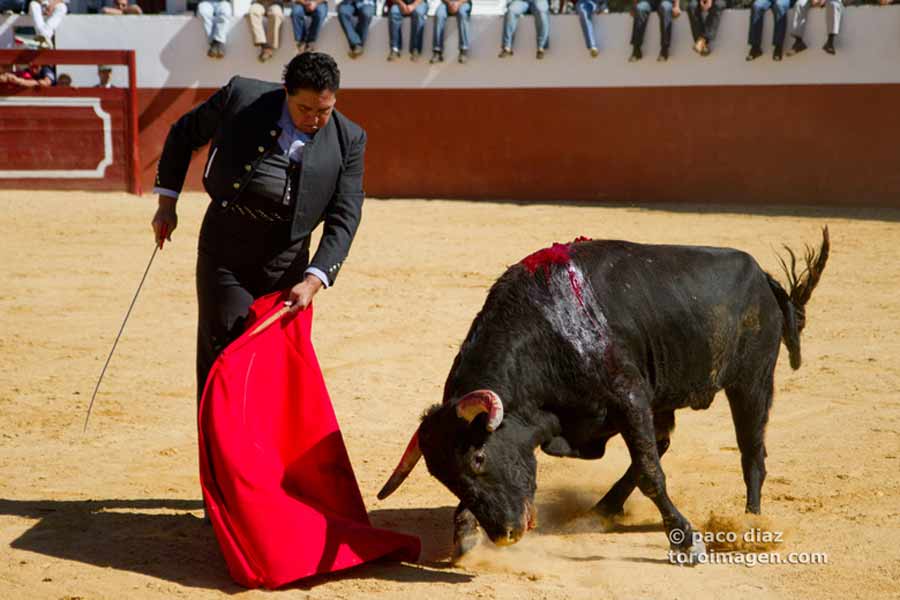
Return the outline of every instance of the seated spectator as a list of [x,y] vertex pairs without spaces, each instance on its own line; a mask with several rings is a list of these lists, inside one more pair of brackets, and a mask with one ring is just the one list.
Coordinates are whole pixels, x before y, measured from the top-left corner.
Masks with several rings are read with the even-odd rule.
[[111,80],[112,71],[112,67],[108,65],[98,65],[97,69],[99,82],[95,87],[100,88],[113,88]]
[[549,44],[550,27],[549,6],[548,0],[510,0],[507,6],[507,11],[505,15],[502,36],[500,58],[504,58],[513,55],[513,42],[519,18],[521,15],[530,13],[534,16],[536,29],[537,45],[536,58],[542,60]]
[[417,61],[421,54],[424,43],[424,35],[427,18],[428,5],[427,0],[389,0],[390,6],[388,13],[389,17],[390,52],[386,60],[393,61],[400,58],[402,47],[402,25],[404,17],[410,17],[410,57],[412,61]]
[[792,34],[795,39],[792,47],[788,52],[788,56],[800,53],[807,48],[803,38],[807,19],[807,15],[810,4],[814,7],[823,7],[827,2],[826,23],[828,35],[826,42],[823,47],[824,51],[832,55],[836,53],[834,42],[840,30],[842,12],[844,6],[842,0],[796,0],[794,7],[792,27]]
[[727,6],[725,0],[691,0],[689,4],[688,13],[694,43],[693,50],[703,56],[708,56],[711,52],[711,44],[715,39],[721,15]]
[[[313,52],[321,25],[325,21],[328,11],[327,0],[295,0],[291,14],[294,37],[299,54],[306,51]],[[309,18],[309,22],[307,26],[307,18]]]
[[642,58],[642,45],[651,10],[655,10],[659,15],[661,46],[657,61],[663,62],[668,60],[672,28],[672,20],[680,15],[680,4],[678,0],[653,0],[638,0],[633,9],[633,27],[631,41],[633,50],[628,62],[636,62]]
[[54,71],[52,67],[45,65],[38,65],[30,64],[21,69],[0,74],[0,83],[6,84],[23,88],[27,88],[50,87],[54,85],[56,80]]
[[[247,17],[254,45],[260,49],[258,58],[260,62],[266,62],[274,56],[274,51],[280,47],[280,30],[284,17],[283,10],[280,0],[254,0],[249,9]],[[268,38],[262,24],[263,16],[268,17]]]
[[40,48],[53,48],[53,38],[57,29],[67,12],[67,4],[68,0],[33,0],[29,6],[29,12],[33,20],[35,31],[35,39]]
[[337,6],[338,19],[350,46],[349,56],[354,59],[362,55],[364,51],[364,46],[367,38],[369,26],[376,10],[375,0],[344,0]]
[[26,12],[26,0],[0,0],[0,12],[9,15],[18,13],[23,14]]
[[72,87],[72,79],[70,75],[66,73],[63,73],[58,76],[56,84],[57,87]]
[[790,0],[754,0],[751,10],[748,42],[751,48],[746,58],[747,61],[752,61],[762,55],[762,35],[765,12],[771,8],[774,18],[773,41],[773,60],[782,61],[784,43],[786,35],[787,20],[787,14],[790,7]]
[[470,18],[472,7],[470,0],[442,0],[435,13],[433,44],[433,53],[430,63],[443,62],[443,50],[446,20],[451,15],[456,17],[459,37],[459,48],[458,63],[467,63],[469,44],[469,34]]
[[101,8],[101,13],[105,15],[139,15],[143,14],[141,7],[136,4],[129,5],[128,0],[113,0],[113,5]]
[[[591,57],[597,57],[599,53],[593,27],[592,19],[594,14],[600,12],[605,14],[609,12],[608,4],[608,0],[577,0],[576,5],[576,11],[579,17],[586,45]],[[565,6],[560,10],[565,12]]]
[[207,54],[210,58],[219,59],[224,58],[228,22],[232,15],[232,7],[229,0],[203,0],[197,5],[196,14],[201,19],[209,46]]

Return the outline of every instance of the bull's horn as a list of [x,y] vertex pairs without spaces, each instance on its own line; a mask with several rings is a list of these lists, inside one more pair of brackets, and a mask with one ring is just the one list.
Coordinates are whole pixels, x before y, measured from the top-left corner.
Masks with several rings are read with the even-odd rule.
[[379,500],[383,500],[395,491],[409,475],[421,457],[422,453],[418,443],[418,429],[412,437],[404,453],[395,469],[389,479],[376,496]]
[[478,390],[467,394],[457,403],[456,410],[458,417],[465,419],[467,422],[471,422],[477,415],[483,412],[488,414],[487,430],[492,431],[496,430],[503,420],[504,412],[502,401],[496,393],[490,390]]

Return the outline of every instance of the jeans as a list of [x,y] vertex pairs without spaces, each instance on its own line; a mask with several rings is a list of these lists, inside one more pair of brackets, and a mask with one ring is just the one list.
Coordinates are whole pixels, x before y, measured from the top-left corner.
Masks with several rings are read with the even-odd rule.
[[12,11],[18,13],[26,13],[26,0],[0,0],[0,12],[5,11]]
[[687,10],[689,18],[693,37],[695,41],[702,36],[707,42],[711,42],[715,39],[722,11],[726,10],[726,5],[725,0],[713,0],[709,10],[704,18],[700,5],[698,0],[691,0]]
[[[295,3],[292,7],[291,17],[295,42],[314,43],[317,39],[321,25],[326,19],[328,11],[327,1],[324,0],[318,4],[312,12],[307,12],[302,5]],[[309,17],[309,23],[307,28],[306,18]]]
[[755,0],[751,9],[750,26],[748,40],[749,45],[754,48],[760,48],[762,44],[762,36],[764,16],[766,11],[771,9],[774,16],[773,45],[779,47],[783,47],[787,28],[787,14],[790,7],[790,0]]
[[550,21],[548,0],[513,0],[508,4],[504,22],[503,34],[501,43],[503,48],[512,49],[514,36],[517,28],[518,20],[522,14],[534,14],[538,49],[545,50],[549,44]]
[[[459,34],[459,51],[469,50],[469,31],[471,7],[471,2],[467,2],[460,6],[455,16],[457,21]],[[435,14],[434,37],[434,52],[443,52],[445,27],[449,15],[446,3],[441,2]]]
[[225,45],[226,39],[227,25],[228,21],[232,15],[232,8],[230,2],[224,1],[210,1],[204,0],[197,5],[197,16],[201,18],[207,38],[210,43],[215,41]]
[[[364,46],[366,41],[369,27],[371,21],[374,16],[376,8],[374,0],[345,0],[339,4],[337,9],[339,22],[351,47]],[[354,26],[353,19],[356,16],[356,22]]]
[[640,0],[635,7],[633,27],[631,41],[632,46],[638,48],[642,45],[646,28],[651,10],[655,10],[659,16],[661,40],[661,47],[665,49],[669,48],[671,40],[672,24],[673,16],[672,18],[673,5],[671,0]]
[[[411,18],[410,31],[410,52],[415,51],[421,53],[424,43],[424,36],[428,7],[427,2],[422,1],[409,16]],[[398,5],[396,3],[390,7],[389,14],[389,26],[390,48],[398,50],[402,49],[402,23],[405,15],[401,12]]]
[[579,18],[586,45],[588,49],[597,48],[597,44],[592,23],[592,18],[595,13],[602,10],[608,10],[608,0],[577,0],[575,8]]

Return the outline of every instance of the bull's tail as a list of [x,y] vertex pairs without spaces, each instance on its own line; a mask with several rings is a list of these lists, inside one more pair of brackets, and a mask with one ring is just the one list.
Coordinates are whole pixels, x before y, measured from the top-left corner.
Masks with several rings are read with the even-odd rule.
[[789,352],[790,364],[793,369],[798,369],[801,365],[800,335],[806,324],[805,307],[820,279],[830,253],[830,241],[828,228],[823,228],[823,240],[819,252],[807,245],[803,260],[805,265],[798,275],[797,270],[797,257],[789,247],[784,246],[790,258],[789,263],[779,256],[779,260],[788,282],[787,292],[779,282],[767,274],[768,283],[782,311],[784,318],[782,338]]

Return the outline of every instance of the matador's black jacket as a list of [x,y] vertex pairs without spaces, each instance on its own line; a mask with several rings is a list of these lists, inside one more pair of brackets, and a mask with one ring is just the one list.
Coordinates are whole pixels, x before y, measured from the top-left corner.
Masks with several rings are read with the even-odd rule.
[[[211,142],[203,179],[204,186],[212,200],[209,211],[225,210],[231,204],[241,204],[243,192],[266,156],[282,152],[277,142],[281,131],[278,125],[286,93],[282,85],[241,77],[235,77],[205,102],[179,119],[171,128],[159,161],[156,186],[180,193],[193,152]],[[302,167],[291,219],[290,238],[295,241],[308,238],[317,225],[324,221],[323,234],[317,250],[309,265],[327,274],[332,285],[348,252],[360,220],[363,200],[363,164],[366,136],[363,129],[335,110],[327,125],[317,133],[304,150]]]

